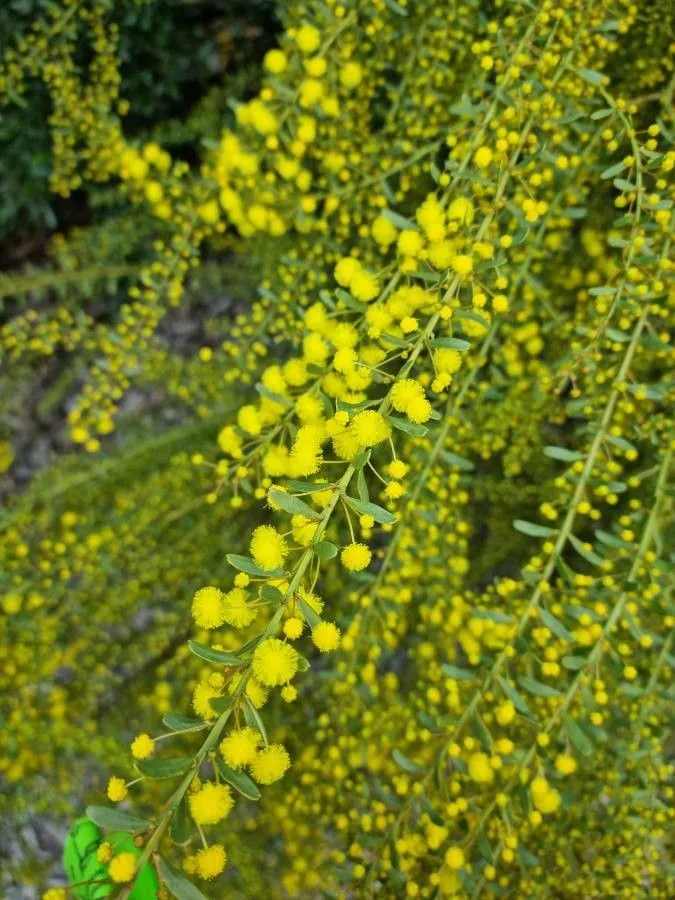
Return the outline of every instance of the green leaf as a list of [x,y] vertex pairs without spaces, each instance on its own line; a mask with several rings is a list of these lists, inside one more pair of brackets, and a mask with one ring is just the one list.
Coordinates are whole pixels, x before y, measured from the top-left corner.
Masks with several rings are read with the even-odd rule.
[[392,426],[397,429],[413,436],[425,436],[429,430],[423,425],[410,422],[406,419],[391,415],[386,417]]
[[459,318],[464,318],[481,325],[486,329],[490,327],[490,322],[482,316],[472,310],[462,309],[455,309],[454,314]]
[[576,70],[578,75],[590,84],[598,86],[603,84],[604,80],[602,73],[586,68],[580,68]]
[[265,726],[261,717],[248,696],[244,696],[244,717],[247,724],[258,731],[262,735],[265,746],[268,746],[268,739]]
[[198,657],[208,662],[223,665],[240,666],[245,664],[244,660],[232,653],[215,649],[199,643],[193,640],[188,640],[188,646],[191,652]]
[[490,735],[480,716],[476,713],[469,718],[469,726],[475,736],[483,748],[485,750],[489,752],[491,748],[492,743]]
[[477,841],[477,846],[480,853],[487,861],[488,863],[492,863],[494,860],[493,852],[490,844],[482,829],[478,832]]
[[180,757],[176,758],[135,760],[135,768],[143,775],[151,779],[158,780],[172,778],[185,773],[189,769],[193,762],[192,757]]
[[512,683],[504,678],[498,676],[498,681],[504,693],[507,697],[522,714],[531,715],[531,712],[525,700]]
[[164,884],[177,900],[208,900],[203,893],[191,882],[160,858],[158,866],[158,872],[162,883]]
[[195,731],[200,730],[206,727],[208,724],[199,718],[190,717],[175,713],[171,712],[165,714],[162,721],[171,731],[179,732],[184,731]]
[[463,94],[459,102],[456,103],[450,107],[450,112],[458,116],[465,116],[472,119],[477,118],[480,108],[479,104],[473,105],[467,94]]
[[545,538],[553,536],[557,533],[555,530],[549,527],[523,520],[517,519],[519,520],[514,520],[513,525],[516,530],[528,536]]
[[288,408],[292,406],[291,401],[287,398],[274,392],[270,391],[261,384],[256,384],[256,391],[262,396],[284,407]]
[[315,628],[321,621],[320,617],[304,599],[298,595],[296,597],[296,601],[304,617],[311,629]]
[[548,457],[561,461],[570,462],[574,462],[584,458],[583,454],[566,448],[550,445],[544,446],[544,454]]
[[581,556],[594,566],[603,566],[604,561],[600,556],[592,551],[585,549],[583,542],[579,540],[576,536],[570,534],[568,539],[578,554]]
[[449,464],[465,471],[472,471],[474,468],[474,464],[470,461],[452,452],[445,450],[441,450],[440,456]]
[[338,287],[335,292],[336,296],[341,300],[344,305],[358,312],[363,312],[367,309],[367,305],[357,300],[348,292]]
[[604,119],[612,115],[613,111],[614,110],[605,108],[606,109],[597,110],[591,114],[590,118],[595,121]]
[[172,815],[170,827],[170,836],[172,841],[177,844],[182,845],[187,844],[191,838],[185,798],[183,797],[174,811]]
[[260,800],[261,793],[258,787],[246,773],[231,769],[219,756],[217,762],[218,770],[222,778],[226,781],[244,796],[251,800],[256,801]]
[[254,577],[279,578],[285,574],[283,569],[279,568],[268,570],[264,570],[257,566],[251,558],[235,554],[227,554],[226,558],[228,562],[232,567],[249,575]]
[[539,615],[543,623],[553,634],[566,641],[572,643],[574,639],[570,633],[560,621],[548,611],[543,608],[539,608]]
[[607,168],[599,175],[602,180],[608,180],[612,179],[618,175],[626,168],[626,164],[622,161],[621,161]]
[[573,671],[577,671],[583,667],[587,661],[585,657],[575,656],[563,656],[561,661],[564,667]]
[[392,524],[396,521],[397,517],[385,509],[371,502],[366,502],[349,497],[345,500],[361,515],[368,515],[373,517],[379,524]]
[[401,805],[401,800],[384,787],[378,779],[374,779],[371,784],[373,792],[377,798],[391,809],[398,809]]
[[445,675],[456,681],[469,681],[475,679],[475,672],[468,670],[449,664],[443,664],[441,667]]
[[283,601],[284,597],[283,593],[275,586],[269,584],[265,584],[260,587],[259,595],[263,600],[278,604]]
[[489,610],[475,609],[472,614],[475,618],[486,619],[501,624],[512,624],[514,620],[513,617],[495,610]]
[[408,11],[395,0],[385,0],[385,3],[391,10],[399,15],[404,17],[408,16]]
[[274,488],[270,488],[267,495],[269,501],[291,515],[301,515],[311,520],[318,518],[318,513],[302,500],[292,495]]
[[614,294],[618,289],[609,285],[604,285],[589,289],[589,294],[592,296],[605,296]]
[[360,499],[364,502],[369,502],[369,494],[367,482],[363,470],[359,469],[357,476],[357,491]]
[[352,465],[355,470],[359,471],[360,474],[362,474],[362,470],[368,462],[370,458],[371,454],[370,448],[363,450],[359,451],[352,461]]
[[289,489],[301,493],[313,493],[328,490],[332,490],[332,485],[329,483],[321,483],[299,480],[293,480],[289,479],[286,484]]
[[587,756],[593,755],[594,751],[594,746],[591,740],[578,724],[571,718],[566,715],[563,719],[563,726],[571,742],[580,753]]
[[610,443],[625,451],[637,451],[636,446],[624,438],[607,433],[604,438]]
[[441,348],[452,349],[463,352],[469,350],[471,346],[470,342],[465,340],[451,337],[441,337],[431,340],[429,343],[432,348]]
[[520,844],[517,850],[520,861],[525,869],[531,868],[540,864],[540,858],[535,855],[524,846]]
[[318,558],[323,561],[332,559],[338,555],[338,547],[333,543],[323,540],[314,545],[314,550]]
[[231,707],[233,703],[233,698],[230,696],[220,696],[216,697],[209,698],[209,705],[216,713],[221,714]]
[[399,749],[394,749],[392,752],[392,757],[399,767],[411,774],[420,774],[424,772],[425,768],[418,764],[413,762],[404,754]]
[[146,830],[150,827],[152,823],[146,819],[141,818],[119,809],[103,806],[93,805],[87,807],[85,812],[87,817],[99,827],[111,830],[133,833],[138,833]]
[[631,544],[622,540],[611,534],[600,529],[596,529],[595,535],[600,542],[608,546],[615,548],[625,548],[629,549],[633,546]]
[[540,682],[528,676],[521,676],[518,680],[520,685],[527,691],[532,694],[537,696],[550,698],[551,697],[558,697],[562,696],[560,691],[546,684]]
[[415,223],[392,210],[387,208],[382,211],[382,215],[396,227],[401,230],[418,230]]

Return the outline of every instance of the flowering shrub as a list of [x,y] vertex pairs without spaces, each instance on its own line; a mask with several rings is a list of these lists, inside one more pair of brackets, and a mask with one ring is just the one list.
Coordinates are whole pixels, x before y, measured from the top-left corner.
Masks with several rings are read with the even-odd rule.
[[[112,241],[107,229],[58,238],[44,285],[74,281],[60,302],[11,311],[0,333],[7,383],[42,357],[68,352],[76,371],[67,417],[68,437],[89,454],[55,460],[12,503],[3,524],[2,677],[6,708],[0,768],[9,809],[36,810],[36,792],[65,814],[87,794],[87,816],[105,832],[133,834],[137,855],[111,838],[95,852],[111,896],[127,899],[149,863],[167,895],[235,897],[671,897],[675,889],[672,849],[673,570],[667,525],[672,506],[673,167],[673,7],[587,0],[445,4],[428,0],[280,3],[284,32],[264,57],[261,90],[234,103],[234,118],[195,166],[173,156],[157,141],[133,142],[118,117],[126,102],[107,4],[69,1],[42,18],[0,75],[5,100],[33,75],[44,79],[53,101],[53,189],[62,193],[102,181],[131,223]],[[258,296],[244,313],[210,322],[209,341],[191,356],[167,346],[161,329],[173,310],[190,301],[225,249],[241,252],[259,277]],[[128,393],[150,385],[187,420],[179,426],[116,439],[116,420]],[[93,44],[88,74],[81,72],[72,42],[44,41],[67,20],[80,22]],[[91,279],[115,277],[111,300],[98,312],[76,282],[79,268]],[[79,895],[76,888],[49,888],[45,900]],[[9,296],[36,289],[24,285],[12,277]]]

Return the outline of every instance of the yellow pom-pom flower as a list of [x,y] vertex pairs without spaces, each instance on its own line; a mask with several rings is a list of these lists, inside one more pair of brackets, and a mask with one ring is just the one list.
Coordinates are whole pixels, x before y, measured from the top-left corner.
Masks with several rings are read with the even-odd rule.
[[290,766],[290,756],[282,744],[272,744],[258,753],[251,766],[251,772],[254,778],[258,783],[266,785],[271,784],[281,779]]
[[478,752],[471,755],[468,762],[468,766],[469,774],[473,781],[480,783],[488,783],[493,781],[494,777],[494,771],[491,765],[489,757],[484,753]]
[[154,741],[148,734],[144,733],[137,736],[131,744],[131,751],[132,755],[135,759],[142,760],[150,756],[154,750]]
[[234,804],[230,788],[226,785],[208,782],[197,791],[189,796],[189,802],[190,812],[195,822],[200,825],[211,825],[216,824],[225,818],[230,812]]
[[256,755],[261,741],[260,733],[251,727],[236,729],[226,736],[220,744],[220,751],[226,763],[233,769],[240,769],[251,764]]
[[250,552],[256,564],[263,570],[271,571],[282,566],[287,552],[287,548],[283,536],[279,534],[273,526],[263,525],[255,528],[250,544]]
[[113,775],[109,780],[107,788],[107,795],[110,800],[115,803],[123,801],[126,798],[128,791],[125,781],[121,778]]
[[381,413],[374,410],[363,410],[355,415],[350,425],[350,430],[354,438],[360,447],[364,448],[371,447],[388,439],[391,432],[389,424]]
[[266,53],[263,62],[266,69],[273,74],[280,74],[287,68],[287,59],[285,54],[280,49],[272,49]]
[[223,601],[223,593],[216,587],[208,586],[198,590],[194,596],[192,604],[192,614],[196,623],[200,628],[207,629],[212,629],[221,626],[225,620]]
[[350,571],[356,572],[361,571],[366,568],[370,564],[372,557],[372,553],[367,545],[360,543],[352,543],[343,548],[341,555],[341,560],[344,566]]
[[312,640],[316,647],[322,652],[330,652],[338,649],[340,645],[340,631],[334,623],[322,621],[316,625],[312,631]]
[[136,858],[134,854],[130,852],[125,852],[116,856],[111,860],[108,870],[111,880],[115,883],[129,883],[133,878],[136,871]]
[[227,855],[222,845],[215,844],[199,851],[196,856],[196,866],[199,877],[205,880],[209,880],[215,878],[225,869],[227,862]]
[[281,685],[291,680],[297,671],[298,665],[298,655],[296,651],[290,644],[275,638],[268,638],[259,644],[255,649],[252,661],[252,666],[255,677],[263,684],[269,687]]
[[463,850],[459,847],[453,846],[446,851],[445,858],[445,862],[448,867],[449,868],[455,871],[460,869],[463,867],[465,860],[465,855]]

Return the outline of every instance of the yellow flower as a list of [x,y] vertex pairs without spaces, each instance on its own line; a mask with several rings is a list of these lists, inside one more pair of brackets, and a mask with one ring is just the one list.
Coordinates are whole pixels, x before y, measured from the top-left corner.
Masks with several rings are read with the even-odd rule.
[[190,812],[195,822],[200,825],[210,825],[217,824],[229,814],[234,804],[230,788],[226,785],[207,782],[197,791],[188,796]]
[[465,860],[465,855],[463,850],[459,847],[453,846],[446,851],[445,860],[446,865],[452,870],[458,870],[463,867]]
[[250,552],[257,565],[264,570],[270,571],[282,566],[287,552],[286,545],[284,539],[273,526],[263,525],[255,528],[250,544]]
[[207,848],[200,849],[196,856],[197,872],[200,877],[205,880],[209,880],[215,878],[225,869],[227,862],[227,855],[222,845],[218,844],[214,844]]
[[137,736],[131,744],[131,751],[132,755],[135,759],[142,760],[150,756],[154,750],[154,742],[150,736],[144,733]]
[[343,548],[341,555],[341,560],[344,566],[350,571],[361,571],[369,565],[372,558],[372,553],[367,545],[359,543],[352,543]]
[[298,46],[303,53],[308,54],[315,52],[319,48],[321,38],[320,33],[316,27],[308,24],[303,24],[295,34],[295,40]]
[[312,640],[316,647],[322,652],[329,652],[338,649],[340,642],[340,631],[334,623],[322,621],[316,625],[312,631]]
[[109,780],[107,788],[107,797],[113,802],[121,802],[126,798],[128,791],[124,779],[113,775]]
[[258,783],[268,785],[281,779],[290,766],[290,758],[285,748],[280,744],[272,744],[258,753],[251,766],[251,772],[254,778]]
[[126,883],[132,880],[136,871],[136,858],[134,854],[130,852],[123,852],[112,859],[109,865],[108,871],[112,881],[116,883]]
[[196,623],[200,628],[211,629],[219,627],[225,620],[223,598],[223,593],[217,588],[212,586],[208,586],[198,590],[194,596],[192,604],[192,614]]
[[363,410],[355,415],[350,425],[350,430],[355,440],[359,446],[364,448],[371,447],[388,439],[391,432],[391,428],[381,413],[374,410]]
[[233,769],[239,769],[250,764],[255,757],[261,741],[261,737],[259,732],[250,727],[246,727],[234,730],[227,735],[220,744],[220,751],[226,763]]
[[255,677],[263,684],[270,687],[281,685],[291,680],[297,671],[298,665],[298,654],[290,644],[275,638],[268,638],[257,645],[253,653],[252,666]]
[[468,763],[469,776],[477,783],[491,783],[494,779],[494,771],[491,765],[489,757],[485,753],[477,752],[470,756]]

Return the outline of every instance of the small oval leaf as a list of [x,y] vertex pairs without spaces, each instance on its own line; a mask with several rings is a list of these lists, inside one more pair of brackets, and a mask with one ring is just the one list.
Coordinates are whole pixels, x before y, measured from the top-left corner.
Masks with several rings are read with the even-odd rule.
[[244,796],[254,801],[260,800],[261,796],[261,792],[257,786],[248,775],[242,772],[231,769],[220,757],[217,761],[218,770],[222,778]]
[[138,833],[146,830],[151,826],[151,822],[119,809],[103,806],[92,805],[86,808],[86,816],[99,827],[112,830],[134,833]]
[[189,769],[193,762],[192,757],[180,757],[176,758],[136,760],[135,764],[136,769],[144,776],[154,780],[172,778],[185,773]]
[[284,575],[284,570],[280,568],[276,568],[271,570],[264,570],[257,566],[251,558],[235,554],[227,554],[226,558],[230,565],[238,570],[255,577],[274,578],[278,578]]
[[215,649],[199,643],[190,639],[188,642],[189,650],[198,657],[208,662],[222,665],[241,666],[246,662],[232,653]]
[[158,865],[158,873],[162,882],[177,900],[208,900],[195,885],[178,872],[171,867],[161,858]]

